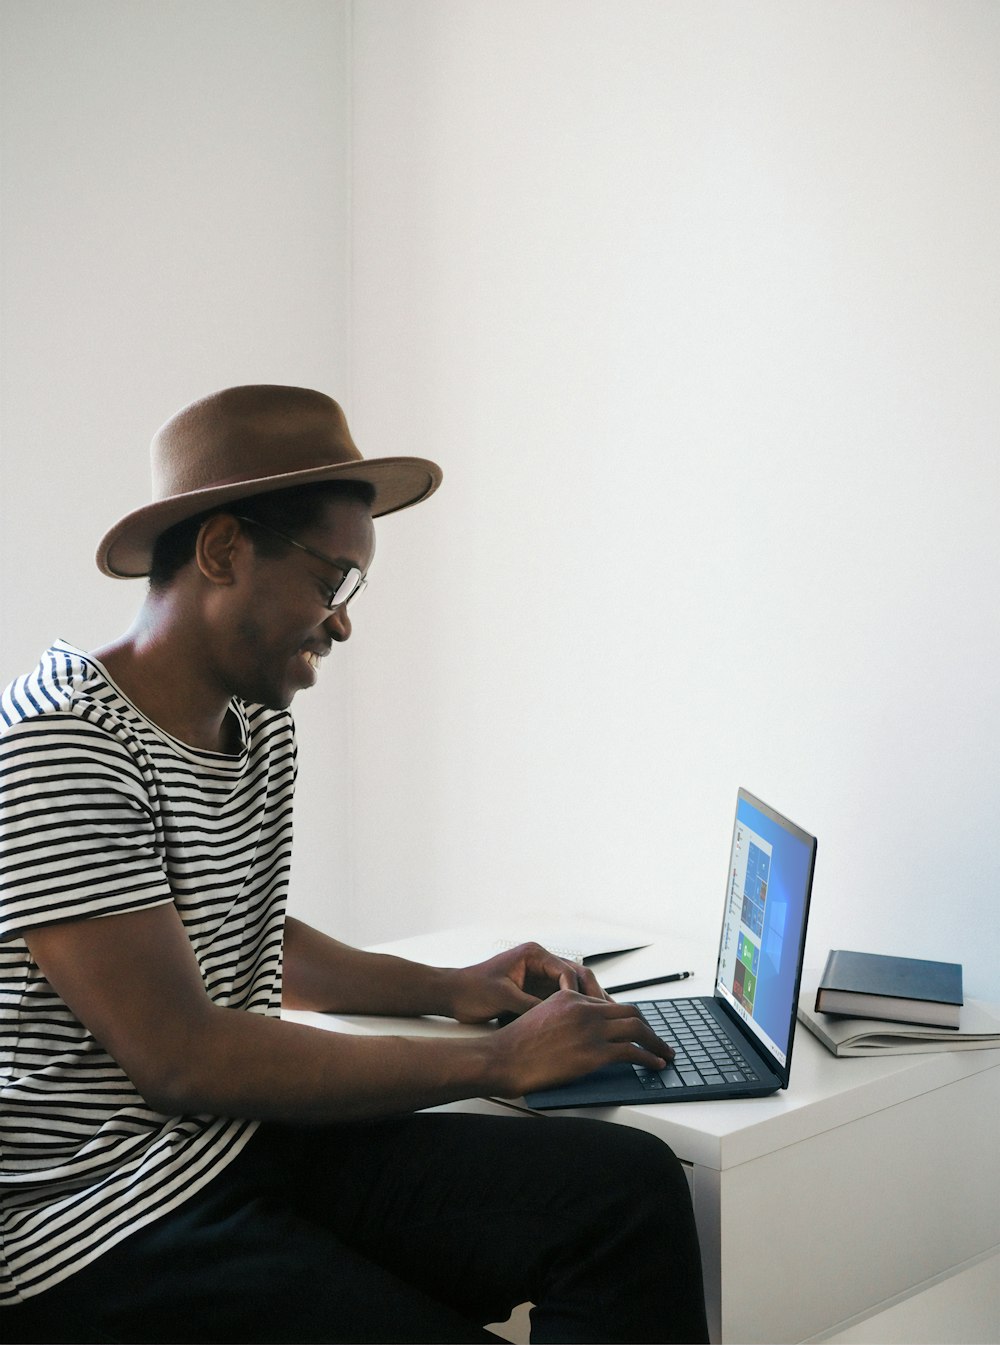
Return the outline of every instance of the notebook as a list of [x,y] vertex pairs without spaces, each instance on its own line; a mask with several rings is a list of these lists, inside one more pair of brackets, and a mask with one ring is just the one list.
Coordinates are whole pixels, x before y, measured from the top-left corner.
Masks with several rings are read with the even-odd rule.
[[738,793],[724,900],[714,995],[637,1001],[637,1008],[660,1036],[675,1047],[677,1056],[665,1070],[655,1071],[626,1063],[610,1065],[567,1084],[526,1094],[527,1105],[540,1110],[597,1105],[665,1103],[765,1096],[788,1085],[817,844],[816,838],[740,787]]

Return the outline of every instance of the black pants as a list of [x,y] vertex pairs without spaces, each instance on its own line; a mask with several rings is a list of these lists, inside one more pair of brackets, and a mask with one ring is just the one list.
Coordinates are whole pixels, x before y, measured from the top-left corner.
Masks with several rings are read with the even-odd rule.
[[266,1125],[219,1178],[174,1213],[129,1237],[60,1285],[0,1315],[0,1330],[10,1342],[236,1342],[435,1342],[496,1340],[482,1324],[505,1319],[516,1304],[532,1300],[532,1341],[585,1342],[705,1341],[707,1337],[700,1259],[686,1179],[670,1148],[641,1131],[593,1120],[430,1113],[374,1124],[309,1128]]

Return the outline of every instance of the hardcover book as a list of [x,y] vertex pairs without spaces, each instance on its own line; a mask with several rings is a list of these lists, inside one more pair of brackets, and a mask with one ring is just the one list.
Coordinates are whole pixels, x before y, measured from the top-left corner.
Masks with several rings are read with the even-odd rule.
[[962,968],[959,964],[842,950],[831,950],[816,994],[815,1009],[819,1012],[855,1017],[922,1024],[958,1029],[963,998]]

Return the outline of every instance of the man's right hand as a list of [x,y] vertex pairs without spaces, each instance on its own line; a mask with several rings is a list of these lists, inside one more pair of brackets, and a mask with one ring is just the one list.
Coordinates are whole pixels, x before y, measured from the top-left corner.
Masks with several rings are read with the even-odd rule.
[[496,1032],[492,1040],[498,1084],[490,1091],[501,1097],[516,1097],[537,1089],[567,1082],[611,1063],[630,1063],[661,1070],[675,1055],[671,1046],[657,1037],[633,1005],[590,997],[571,990],[560,990]]

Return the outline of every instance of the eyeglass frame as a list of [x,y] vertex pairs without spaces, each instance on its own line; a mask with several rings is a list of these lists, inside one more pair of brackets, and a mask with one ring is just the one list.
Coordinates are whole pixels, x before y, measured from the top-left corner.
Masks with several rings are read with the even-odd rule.
[[[344,577],[333,590],[333,599],[323,604],[327,610],[334,611],[346,605],[359,595],[367,585],[367,578],[356,565],[345,570],[344,565],[336,561],[313,548],[256,519],[234,514],[236,520],[262,529],[311,556],[342,572]],[[355,577],[353,585],[346,598],[338,600],[337,596],[348,584],[353,575]]]

